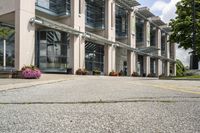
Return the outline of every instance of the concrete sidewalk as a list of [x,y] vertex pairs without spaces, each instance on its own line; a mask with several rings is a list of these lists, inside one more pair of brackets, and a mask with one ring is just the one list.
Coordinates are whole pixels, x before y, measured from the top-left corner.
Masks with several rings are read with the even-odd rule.
[[39,79],[6,79],[0,78],[0,91],[4,91],[9,90],[21,88],[30,87],[38,85],[47,84],[55,83],[60,82],[67,80],[71,80],[75,78],[76,77],[78,77],[73,75],[57,74],[43,74],[41,78]]

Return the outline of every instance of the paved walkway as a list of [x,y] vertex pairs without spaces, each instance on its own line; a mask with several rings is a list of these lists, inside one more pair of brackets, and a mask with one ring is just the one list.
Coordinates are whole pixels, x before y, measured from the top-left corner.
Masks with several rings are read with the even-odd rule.
[[14,89],[28,87],[44,84],[49,84],[63,81],[72,79],[77,76],[70,75],[58,74],[43,74],[41,78],[39,79],[8,79],[0,78],[0,91],[2,91]]

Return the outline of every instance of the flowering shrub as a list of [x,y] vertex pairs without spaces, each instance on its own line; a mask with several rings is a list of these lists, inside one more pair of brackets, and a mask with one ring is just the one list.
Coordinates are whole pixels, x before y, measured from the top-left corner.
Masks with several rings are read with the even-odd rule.
[[22,77],[26,79],[39,79],[41,76],[41,72],[37,67],[33,66],[24,66],[22,69]]
[[76,71],[76,75],[87,75],[88,73],[89,72],[85,69],[80,69],[80,68]]
[[132,75],[134,77],[138,77],[140,75],[136,72],[133,72]]
[[114,71],[110,72],[109,76],[118,76],[118,73]]

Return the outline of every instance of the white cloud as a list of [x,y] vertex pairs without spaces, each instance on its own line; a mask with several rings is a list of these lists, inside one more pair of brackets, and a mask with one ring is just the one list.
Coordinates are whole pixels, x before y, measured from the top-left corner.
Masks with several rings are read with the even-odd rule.
[[167,3],[163,1],[157,1],[152,5],[151,10],[152,11],[154,12],[161,11],[165,8],[168,3]]
[[176,6],[177,2],[181,1],[179,0],[172,0],[167,4],[166,5],[163,9],[160,18],[161,16],[161,20],[162,19],[166,22],[168,23],[170,20],[171,19],[176,17],[176,13],[175,15],[176,10]]

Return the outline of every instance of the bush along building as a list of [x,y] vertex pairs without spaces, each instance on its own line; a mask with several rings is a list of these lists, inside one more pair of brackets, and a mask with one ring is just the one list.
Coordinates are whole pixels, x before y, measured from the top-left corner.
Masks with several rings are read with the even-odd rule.
[[[125,73],[127,75],[132,75],[134,72],[141,76],[155,75],[156,76],[163,75],[167,76],[176,74],[175,49],[175,44],[169,42],[170,29],[166,23],[152,13],[150,11],[147,7],[141,7],[139,3],[135,0],[0,0],[0,27],[9,27],[15,30],[15,33],[11,35],[7,38],[6,51],[3,46],[3,40],[0,41],[0,67],[13,68],[19,70],[25,65],[34,65],[39,67],[43,72],[68,73],[75,74],[78,69],[85,69],[91,73],[94,71],[99,71],[103,75],[107,75],[112,71]],[[2,55],[6,55],[6,66],[3,66],[4,59]]]

